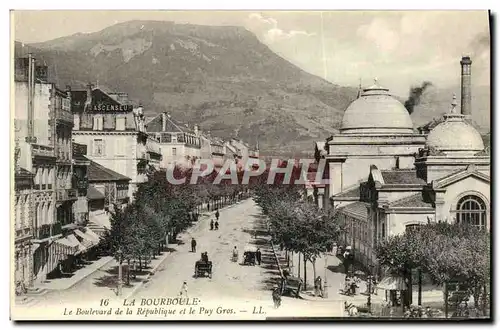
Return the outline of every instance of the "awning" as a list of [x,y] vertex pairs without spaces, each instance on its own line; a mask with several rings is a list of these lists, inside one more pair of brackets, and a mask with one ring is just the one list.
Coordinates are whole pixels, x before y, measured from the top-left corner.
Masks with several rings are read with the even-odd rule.
[[403,278],[401,277],[396,277],[390,276],[385,278],[375,286],[379,288],[386,290],[406,290],[407,286]]
[[78,250],[78,243],[69,240],[65,238],[60,238],[54,242],[54,244],[62,246],[62,249],[63,253],[71,255],[75,254]]
[[92,224],[96,225],[96,227],[93,227],[92,230],[97,231],[106,231],[111,229],[111,227],[109,215],[104,212],[96,214],[90,214],[89,217],[89,222]]
[[74,254],[77,255],[86,251],[88,249],[83,245],[82,245],[74,235],[70,235],[66,237],[68,240],[77,244],[78,248],[77,252]]
[[78,229],[74,231],[75,234],[82,239],[82,241],[81,243],[87,248],[89,248],[95,245],[94,241],[90,237],[79,230]]
[[100,237],[94,232],[89,228],[87,226],[85,229],[85,235],[86,235],[96,244],[98,244],[100,241]]
[[90,200],[98,200],[105,199],[105,197],[101,192],[91,185],[89,185],[87,191],[87,199]]

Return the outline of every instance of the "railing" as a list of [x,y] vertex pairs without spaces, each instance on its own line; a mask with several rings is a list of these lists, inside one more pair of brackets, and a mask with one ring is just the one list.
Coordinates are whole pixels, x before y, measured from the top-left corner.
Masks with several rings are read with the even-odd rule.
[[56,223],[43,225],[37,228],[35,232],[35,238],[40,240],[48,238],[62,233],[62,228],[61,223],[57,222]]
[[56,200],[58,201],[62,201],[76,199],[77,197],[77,190],[72,188],[73,189],[60,189],[56,190]]
[[50,157],[55,157],[54,150],[55,149],[51,146],[46,146],[38,144],[32,144],[32,152],[33,156]]
[[31,236],[32,234],[32,232],[31,227],[25,227],[16,230],[15,237],[16,239]]

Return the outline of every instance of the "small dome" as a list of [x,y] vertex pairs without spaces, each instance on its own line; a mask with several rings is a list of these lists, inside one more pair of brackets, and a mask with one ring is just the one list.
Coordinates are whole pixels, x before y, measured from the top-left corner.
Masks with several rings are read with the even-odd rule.
[[428,136],[426,145],[446,154],[452,153],[455,154],[474,154],[484,150],[484,145],[483,140],[479,132],[471,125],[464,121],[465,115],[455,113],[456,97],[454,97],[453,107],[450,113],[444,115],[444,121],[431,130]]
[[413,123],[409,114],[405,107],[389,93],[389,90],[378,85],[375,80],[375,85],[365,89],[358,99],[352,102],[345,111],[340,129],[341,133],[375,133],[398,134],[413,134]]

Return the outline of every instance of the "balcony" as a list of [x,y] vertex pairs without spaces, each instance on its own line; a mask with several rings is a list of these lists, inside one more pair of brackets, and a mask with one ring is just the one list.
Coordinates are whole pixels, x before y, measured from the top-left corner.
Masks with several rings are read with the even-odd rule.
[[30,227],[25,227],[23,228],[17,229],[15,233],[15,239],[16,241],[21,240],[28,238],[30,238],[32,235],[32,231]]
[[57,189],[56,192],[56,201],[58,202],[62,202],[66,201],[75,200],[77,199],[77,190],[72,188],[70,189]]
[[34,157],[51,158],[55,158],[54,148],[52,146],[48,146],[37,144],[31,144],[32,148],[32,156]]
[[35,233],[34,238],[37,240],[43,240],[49,238],[49,237],[58,235],[62,233],[61,223],[57,222],[58,223],[42,225],[35,230]]
[[69,111],[68,110],[59,108],[60,109],[56,109],[54,118],[56,121],[56,123],[62,123],[73,124],[73,114]]

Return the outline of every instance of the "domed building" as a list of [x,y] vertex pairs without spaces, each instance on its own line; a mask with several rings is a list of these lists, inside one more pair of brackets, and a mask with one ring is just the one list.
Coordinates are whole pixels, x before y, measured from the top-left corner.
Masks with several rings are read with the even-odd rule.
[[[443,120],[426,134],[414,133],[412,121],[404,106],[396,99],[390,95],[389,90],[376,84],[368,88],[346,109],[339,133],[316,145],[316,160],[325,159],[329,181],[323,185],[316,185],[315,194],[320,206],[337,208],[337,219],[347,228],[339,244],[352,246],[358,261],[366,265],[375,265],[374,272],[378,271],[374,247],[381,241],[390,236],[404,233],[407,229],[432,221],[466,222],[486,229],[490,229],[490,157],[484,154],[484,145],[481,135],[467,120],[467,115],[457,112],[457,104],[455,96],[450,111],[443,116]],[[461,108],[469,109],[470,93],[463,97]],[[471,61],[461,63],[470,66]],[[462,74],[471,72],[462,69]],[[462,85],[462,90],[470,90]],[[471,81],[463,78],[462,82]]]
[[391,95],[388,89],[380,86],[375,79],[375,85],[364,89],[357,99],[350,104],[345,111],[339,133],[328,138],[326,142],[316,143],[316,159],[324,158],[328,164],[328,170],[329,184],[319,189],[316,194],[320,203],[327,205],[331,203],[331,197],[335,202],[352,201],[353,194],[358,194],[360,182],[366,179],[366,168],[373,164],[382,169],[396,169],[405,170],[413,168],[414,154],[421,148],[425,147],[425,136],[414,132],[413,123],[404,105]]

